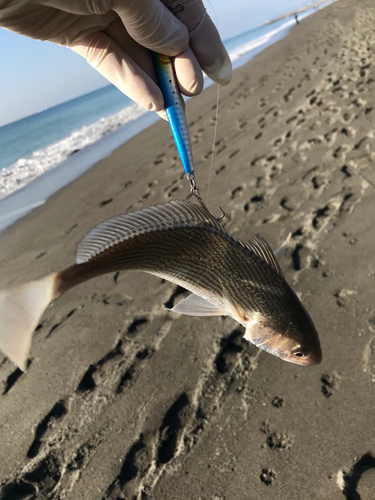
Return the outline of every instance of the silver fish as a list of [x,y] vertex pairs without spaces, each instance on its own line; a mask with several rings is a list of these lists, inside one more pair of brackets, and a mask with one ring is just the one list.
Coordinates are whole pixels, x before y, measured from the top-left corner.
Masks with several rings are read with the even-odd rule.
[[186,201],[173,201],[114,217],[95,227],[83,239],[76,250],[76,263],[60,272],[51,274],[39,280],[0,292],[0,350],[22,370],[26,368],[33,333],[44,311],[50,302],[76,285],[100,275],[121,270],[140,270],[168,280],[189,290],[192,294],[177,304],[172,310],[177,313],[198,316],[229,315],[246,328],[244,338],[268,352],[285,360],[302,365],[319,364],[322,358],[318,334],[310,317],[297,296],[284,279],[278,260],[285,249],[288,239],[274,254],[264,239],[257,235],[252,241],[243,242],[233,237],[203,208]]

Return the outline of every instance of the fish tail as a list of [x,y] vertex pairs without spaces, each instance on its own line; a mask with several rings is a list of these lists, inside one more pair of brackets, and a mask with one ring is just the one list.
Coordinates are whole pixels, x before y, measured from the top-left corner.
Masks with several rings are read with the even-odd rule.
[[33,332],[38,324],[41,317],[45,310],[53,299],[60,295],[57,289],[58,279],[58,274],[53,273],[38,280],[29,282],[22,285],[0,291],[0,350],[14,363],[23,371],[26,370]]

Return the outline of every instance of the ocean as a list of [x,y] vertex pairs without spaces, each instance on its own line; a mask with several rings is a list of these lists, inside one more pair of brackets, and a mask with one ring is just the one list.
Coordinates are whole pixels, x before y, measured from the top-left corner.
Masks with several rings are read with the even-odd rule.
[[[159,119],[155,113],[148,112],[133,102],[112,85],[105,87],[12,123],[0,127],[0,231],[37,206],[41,205],[52,194],[76,178],[98,161],[108,155],[127,140]],[[234,68],[246,63],[258,53],[285,36],[295,23],[294,16],[277,21],[269,25],[255,28],[223,42],[231,58]],[[309,9],[298,16],[300,20],[313,13],[315,9]],[[324,6],[333,2],[329,0]],[[206,78],[206,85],[210,84]]]

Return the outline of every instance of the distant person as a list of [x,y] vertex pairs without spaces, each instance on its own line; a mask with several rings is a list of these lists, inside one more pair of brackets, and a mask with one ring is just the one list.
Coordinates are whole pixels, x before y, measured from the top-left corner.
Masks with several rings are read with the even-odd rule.
[[297,26],[299,23],[298,16],[299,15],[295,14],[295,18]]
[[225,85],[231,80],[232,70],[231,62],[214,25],[207,13],[201,0],[194,1],[182,0],[178,3],[174,0],[27,0],[10,0],[6,2],[0,2],[0,26],[12,31],[35,39],[53,42],[68,47],[85,58],[93,67],[126,95],[146,109],[158,112],[163,111],[163,99],[161,91],[155,82],[152,60],[150,56],[150,50],[175,57],[175,69],[182,93],[188,96],[199,94],[203,87],[202,69],[214,82]]

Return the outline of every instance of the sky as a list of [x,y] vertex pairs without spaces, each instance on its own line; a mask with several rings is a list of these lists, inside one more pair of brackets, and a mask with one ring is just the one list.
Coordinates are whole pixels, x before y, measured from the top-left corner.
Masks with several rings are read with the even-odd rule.
[[[0,28],[0,45],[2,49],[0,55],[0,126],[4,125],[105,86],[110,83],[98,73],[83,58],[67,48],[48,42],[37,41]],[[260,26],[269,20],[308,4],[309,0],[261,0],[209,0],[205,0],[206,7],[211,17],[217,25],[222,38],[224,40]]]

